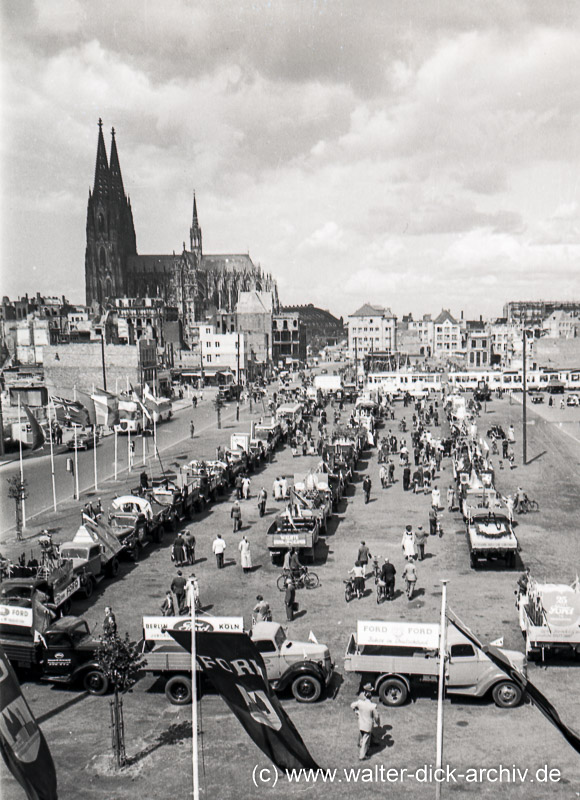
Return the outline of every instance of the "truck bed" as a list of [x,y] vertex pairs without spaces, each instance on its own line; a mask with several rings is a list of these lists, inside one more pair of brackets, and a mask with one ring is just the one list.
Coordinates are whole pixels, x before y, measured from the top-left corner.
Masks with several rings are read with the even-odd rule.
[[143,652],[147,662],[145,668],[147,672],[191,672],[191,654],[187,652],[176,643],[168,642],[161,642],[148,652],[145,648]]
[[38,661],[38,651],[41,644],[33,642],[32,633],[29,638],[9,637],[5,635],[0,635],[0,644],[8,659],[12,664],[22,668],[29,668],[36,665]]
[[346,651],[344,663],[345,671],[351,672],[375,674],[384,674],[430,675],[437,676],[439,667],[439,660],[435,651],[419,648],[375,645],[357,646],[354,635],[351,635]]

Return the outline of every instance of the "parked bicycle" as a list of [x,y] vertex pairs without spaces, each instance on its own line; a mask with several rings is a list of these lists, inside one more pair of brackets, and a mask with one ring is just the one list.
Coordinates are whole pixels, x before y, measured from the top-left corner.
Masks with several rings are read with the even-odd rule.
[[[304,588],[309,589],[314,589],[318,587],[320,583],[319,578],[316,573],[309,571],[307,567],[303,567],[301,572],[298,574],[292,575],[296,589]],[[290,572],[285,571],[277,578],[277,587],[281,592],[285,590],[287,578],[290,576]]]

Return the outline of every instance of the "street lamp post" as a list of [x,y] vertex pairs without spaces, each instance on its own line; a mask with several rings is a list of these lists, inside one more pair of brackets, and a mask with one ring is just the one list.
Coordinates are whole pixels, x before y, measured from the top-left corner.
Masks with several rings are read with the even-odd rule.
[[522,346],[523,360],[522,387],[523,396],[522,401],[522,440],[523,454],[522,459],[524,467],[527,462],[527,382],[526,359],[526,334],[527,332],[524,326],[523,333],[523,348]]

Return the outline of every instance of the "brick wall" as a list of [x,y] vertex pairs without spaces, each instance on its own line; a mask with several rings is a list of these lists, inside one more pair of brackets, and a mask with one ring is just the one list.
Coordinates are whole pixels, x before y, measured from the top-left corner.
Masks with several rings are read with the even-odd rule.
[[[103,388],[101,349],[101,342],[63,344],[44,346],[44,367],[46,384],[50,392],[69,394],[75,386],[79,389]],[[126,388],[127,380],[134,385],[140,382],[137,345],[105,345],[105,360],[108,389],[113,392]]]

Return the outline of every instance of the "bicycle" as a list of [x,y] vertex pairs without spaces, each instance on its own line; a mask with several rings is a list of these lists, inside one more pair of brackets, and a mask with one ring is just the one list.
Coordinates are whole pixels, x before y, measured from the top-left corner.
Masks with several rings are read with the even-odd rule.
[[347,580],[342,580],[345,585],[345,600],[348,604],[356,595],[356,591],[354,582],[354,578],[350,578]]
[[537,501],[531,499],[526,496],[518,505],[517,510],[516,508],[517,513],[522,513],[539,512],[539,505]]
[[[316,573],[309,571],[305,566],[301,573],[293,576],[294,584],[296,589],[304,588],[309,589],[314,589],[318,587],[320,583],[319,578]],[[277,587],[281,592],[285,590],[287,578],[291,575],[285,571],[277,578]]]

